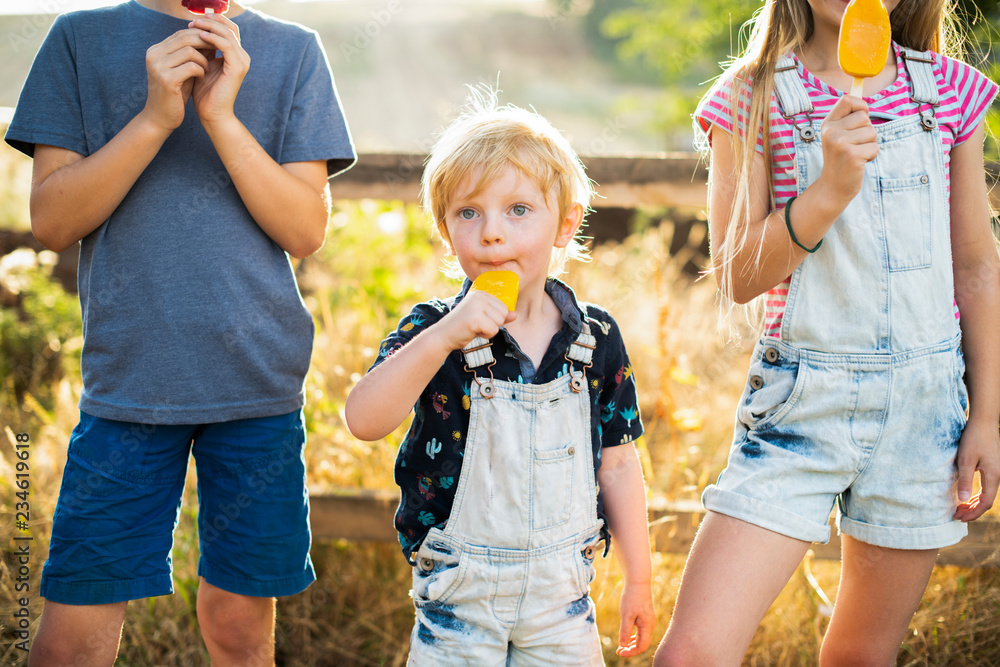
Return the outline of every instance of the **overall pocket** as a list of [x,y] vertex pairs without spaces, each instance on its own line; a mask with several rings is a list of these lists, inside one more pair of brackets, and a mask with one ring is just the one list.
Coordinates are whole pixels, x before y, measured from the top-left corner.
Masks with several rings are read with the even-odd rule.
[[464,578],[468,563],[467,556],[457,550],[452,546],[435,540],[434,535],[429,533],[417,553],[412,575],[412,594],[414,601],[422,605],[437,605],[446,603],[460,586]]
[[931,191],[930,180],[928,174],[919,174],[903,178],[879,178],[879,184],[884,221],[894,221],[895,226],[885,228],[889,267],[890,271],[902,271],[926,268],[932,264]]
[[572,506],[574,458],[583,454],[575,444],[569,443],[552,450],[537,450],[533,451],[532,527],[535,531],[561,525],[570,519]]
[[800,361],[783,359],[775,347],[764,347],[761,353],[754,355],[749,371],[746,385],[737,408],[737,419],[747,430],[758,430],[775,425],[789,413],[801,391]]
[[599,535],[581,544],[575,554],[575,558],[578,582],[579,587],[578,592],[582,595],[589,595],[591,585],[596,577],[596,571],[595,562],[598,555],[602,552],[604,545],[604,538]]

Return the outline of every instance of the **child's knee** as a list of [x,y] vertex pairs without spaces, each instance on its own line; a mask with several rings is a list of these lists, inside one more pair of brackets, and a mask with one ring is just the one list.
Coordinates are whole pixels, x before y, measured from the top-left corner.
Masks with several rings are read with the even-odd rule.
[[274,598],[257,598],[238,595],[216,589],[205,596],[200,593],[197,608],[197,614],[202,633],[207,643],[215,645],[227,652],[242,652],[248,649],[252,650],[260,645],[270,645],[273,640],[274,610]]
[[689,667],[725,664],[718,655],[712,651],[713,644],[695,641],[681,637],[673,637],[668,634],[659,646],[655,654],[653,663],[654,667]]
[[860,642],[844,641],[824,641],[821,650],[819,664],[823,667],[882,667],[893,663],[897,654],[896,643],[887,648]]

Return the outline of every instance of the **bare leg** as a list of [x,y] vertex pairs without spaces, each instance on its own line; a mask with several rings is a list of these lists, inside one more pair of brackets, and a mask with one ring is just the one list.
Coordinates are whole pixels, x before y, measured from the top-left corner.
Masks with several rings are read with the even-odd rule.
[[255,597],[230,593],[208,583],[202,578],[198,589],[197,612],[202,634],[214,667],[262,667],[274,665],[275,599]]
[[938,550],[899,550],[869,545],[845,535],[842,542],[842,571],[833,616],[824,639],[821,654],[821,663],[824,667],[877,665],[884,666],[893,664],[912,617],[924,592],[935,562]]
[[739,665],[761,619],[795,570],[809,546],[808,542],[793,539],[725,515],[709,512],[701,526],[687,561],[671,622],[654,658],[654,665],[712,666]]
[[31,647],[28,663],[30,667],[43,667],[84,664],[96,667],[114,664],[118,651],[127,602],[99,605],[67,605],[46,600],[36,636]]

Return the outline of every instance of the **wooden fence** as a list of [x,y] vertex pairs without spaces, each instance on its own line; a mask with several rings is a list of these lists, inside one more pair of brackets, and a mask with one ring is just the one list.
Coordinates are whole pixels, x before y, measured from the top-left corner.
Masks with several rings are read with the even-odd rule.
[[[343,539],[353,541],[396,542],[397,535],[393,525],[393,518],[399,499],[399,492],[351,489],[335,494],[311,495],[311,524],[314,536],[318,540]],[[653,500],[648,507],[652,546],[659,552],[684,554],[688,552],[705,511],[699,502],[693,501],[671,503],[661,500]],[[968,524],[970,534],[958,544],[941,550],[938,557],[938,564],[971,567],[1000,567],[1000,520],[985,518]],[[828,544],[813,544],[814,558],[832,560],[840,559],[840,539],[831,519],[831,538]]]

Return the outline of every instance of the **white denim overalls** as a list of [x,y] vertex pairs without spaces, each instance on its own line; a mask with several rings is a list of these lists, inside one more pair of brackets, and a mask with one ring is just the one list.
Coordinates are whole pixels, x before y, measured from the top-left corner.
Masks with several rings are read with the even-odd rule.
[[494,380],[490,368],[494,362],[489,342],[479,337],[464,350],[467,368],[476,380],[471,393],[470,424],[461,473],[452,508],[444,529],[432,528],[416,553],[412,591],[416,612],[408,664],[438,667],[444,665],[603,665],[603,661],[589,585],[595,574],[593,563],[603,528],[596,511],[596,485],[591,437],[590,396],[585,375],[596,342],[584,322],[584,329],[566,354],[568,373],[543,385]]
[[[934,113],[939,100],[930,54],[907,51],[900,63],[910,77],[912,99],[920,105],[920,115],[899,118],[877,125],[878,157],[866,165],[862,190],[825,235],[820,249],[806,257],[792,275],[779,337],[762,337],[753,352],[748,381],[738,407],[734,441],[726,471],[702,496],[706,507],[801,540],[826,542],[829,536],[828,517],[836,499],[840,531],[867,543],[898,549],[930,549],[956,543],[966,534],[965,524],[952,520],[957,500],[953,489],[957,444],[965,424],[967,403],[959,326],[956,318],[943,145]],[[795,172],[799,194],[818,178],[823,164],[820,134],[811,117],[814,110],[792,57],[779,61],[774,87],[783,115],[794,122]],[[795,217],[800,221],[810,214],[796,202]]]

